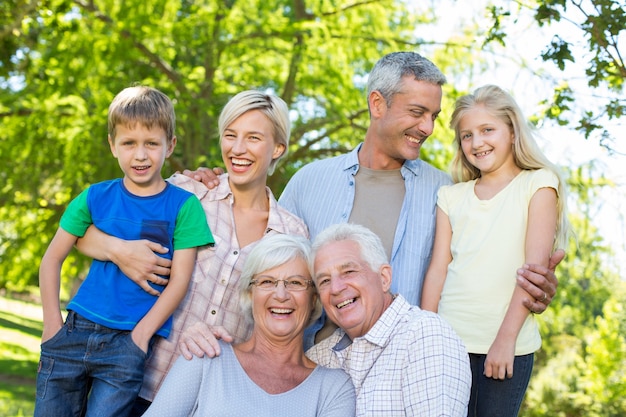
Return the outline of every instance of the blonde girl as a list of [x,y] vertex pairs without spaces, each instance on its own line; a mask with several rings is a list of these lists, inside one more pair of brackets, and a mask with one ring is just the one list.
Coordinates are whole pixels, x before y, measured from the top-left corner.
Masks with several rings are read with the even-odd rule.
[[565,185],[558,170],[540,151],[535,141],[532,130],[515,101],[509,94],[497,86],[487,85],[457,100],[450,125],[454,129],[457,152],[452,164],[453,185],[441,187],[438,194],[436,232],[432,259],[425,280],[421,304],[422,308],[437,312],[449,322],[464,341],[470,355],[473,379],[468,416],[517,416],[532,372],[534,353],[542,344],[535,318],[523,304],[523,300],[532,296],[516,285],[516,269],[527,263],[548,266],[551,252],[565,243],[568,231]]

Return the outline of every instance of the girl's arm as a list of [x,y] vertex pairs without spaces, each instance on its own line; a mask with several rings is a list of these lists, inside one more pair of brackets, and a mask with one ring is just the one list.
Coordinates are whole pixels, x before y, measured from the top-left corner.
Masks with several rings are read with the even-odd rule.
[[[528,220],[525,244],[525,263],[541,265],[547,268],[553,246],[557,222],[557,198],[556,191],[552,188],[541,188],[533,196],[529,204]],[[530,295],[520,287],[516,285],[509,307],[495,339],[489,350],[485,363],[485,376],[500,379],[513,376],[513,362],[515,354],[515,346],[517,337],[530,311],[522,303]]]
[[42,342],[44,342],[56,334],[63,325],[63,320],[60,308],[60,276],[62,266],[67,256],[75,244],[77,237],[59,228],[48,247],[41,261],[39,272],[39,282],[43,314],[43,327]]
[[424,280],[420,307],[425,310],[437,312],[442,290],[446,279],[448,266],[452,260],[451,250],[451,246],[452,231],[448,215],[437,206],[436,221],[436,230],[431,261]]
[[131,334],[133,341],[145,352],[147,352],[150,339],[163,324],[173,313],[186,294],[191,277],[195,264],[197,247],[175,250],[173,255],[171,272],[168,284],[159,297],[156,302],[144,317],[136,325]]

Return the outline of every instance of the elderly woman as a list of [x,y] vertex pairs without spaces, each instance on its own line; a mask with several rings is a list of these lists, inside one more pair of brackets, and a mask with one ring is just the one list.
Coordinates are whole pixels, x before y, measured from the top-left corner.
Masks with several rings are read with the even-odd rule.
[[276,235],[260,241],[250,253],[244,265],[239,284],[239,300],[244,315],[253,325],[251,337],[242,343],[233,345],[222,343],[222,355],[212,358],[178,359],[145,416],[186,416],[192,414],[199,416],[265,416],[269,417],[290,416],[335,416],[340,417],[353,416],[355,412],[355,393],[349,378],[344,372],[318,366],[303,354],[303,333],[308,324],[317,318],[321,312],[321,305],[310,274],[310,244],[305,238],[287,235]]
[[[222,157],[227,170],[220,178],[219,187],[209,190],[202,184],[184,175],[174,175],[168,181],[195,194],[204,208],[209,226],[215,239],[215,245],[199,248],[191,283],[185,298],[174,314],[173,330],[169,338],[156,340],[152,356],[148,360],[142,388],[133,415],[141,415],[155,396],[167,373],[179,355],[178,342],[182,331],[198,323],[222,327],[232,338],[226,338],[237,343],[247,339],[251,330],[251,323],[245,320],[238,307],[239,297],[237,290],[243,263],[257,242],[276,234],[309,235],[306,227],[300,219],[279,206],[270,189],[266,186],[267,178],[287,151],[290,132],[288,108],[285,102],[277,96],[249,89],[236,95],[224,106],[218,121]],[[167,281],[158,276],[168,274],[168,261],[153,254],[159,250],[159,245],[146,241],[124,241],[105,235],[96,229],[90,231],[77,243],[80,250],[94,258],[112,260],[129,277],[147,291],[157,293],[152,284],[164,285]]]

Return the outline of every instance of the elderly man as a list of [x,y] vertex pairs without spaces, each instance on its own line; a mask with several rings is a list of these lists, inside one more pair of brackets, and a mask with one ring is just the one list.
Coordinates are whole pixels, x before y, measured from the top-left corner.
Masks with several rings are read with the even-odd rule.
[[318,234],[313,245],[314,257],[313,278],[328,317],[340,327],[332,335],[307,351],[307,356],[319,364],[334,368],[341,368],[350,375],[357,393],[357,416],[466,416],[471,385],[471,375],[467,353],[462,342],[449,325],[437,315],[411,305],[402,296],[391,293],[392,269],[388,262],[382,243],[378,236],[363,226],[343,223],[331,226]]

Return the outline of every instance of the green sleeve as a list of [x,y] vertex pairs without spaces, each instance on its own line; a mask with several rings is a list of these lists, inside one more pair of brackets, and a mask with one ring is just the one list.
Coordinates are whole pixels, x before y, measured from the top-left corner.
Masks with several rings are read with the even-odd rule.
[[72,200],[69,204],[61,218],[60,223],[60,227],[67,232],[75,236],[80,237],[84,236],[85,233],[88,228],[93,222],[87,204],[87,199],[88,189],[86,189]]
[[214,243],[214,239],[208,225],[205,213],[199,200],[195,196],[191,196],[185,203],[178,214],[174,234],[174,250],[190,248]]

